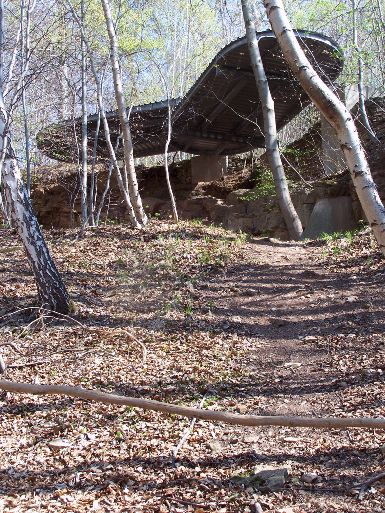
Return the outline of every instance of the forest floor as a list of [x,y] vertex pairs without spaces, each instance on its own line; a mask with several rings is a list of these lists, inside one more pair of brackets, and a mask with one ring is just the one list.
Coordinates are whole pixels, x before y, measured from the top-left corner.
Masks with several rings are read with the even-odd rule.
[[[8,345],[0,348],[8,366],[5,377],[14,381],[80,385],[87,388],[199,407],[249,414],[376,417],[385,415],[385,265],[368,233],[331,239],[325,242],[286,243],[266,238],[251,238],[194,222],[173,223],[156,221],[142,234],[119,225],[87,231],[82,239],[74,230],[48,231],[46,236],[57,264],[67,284],[76,309],[72,317],[57,319],[37,308],[34,281],[17,238],[9,231],[0,229],[0,345],[12,341],[19,352]],[[324,430],[271,427],[246,428],[199,421],[192,426],[189,419],[130,408],[104,405],[62,397],[0,394],[0,511],[9,512],[234,512],[318,513],[325,512],[385,512],[385,481],[379,481],[359,496],[358,484],[385,470],[385,432],[370,430]],[[263,469],[287,469],[287,481],[274,490],[253,476]]]

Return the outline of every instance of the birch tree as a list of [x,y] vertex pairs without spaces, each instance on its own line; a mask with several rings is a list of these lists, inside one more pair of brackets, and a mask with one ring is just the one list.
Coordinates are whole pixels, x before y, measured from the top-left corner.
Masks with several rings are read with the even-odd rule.
[[[23,71],[28,68],[30,56],[30,38],[31,16],[36,4],[36,0],[28,0],[27,6],[25,5],[25,1],[21,0],[20,6],[21,34],[21,66]],[[21,85],[22,90],[21,93],[24,129],[25,147],[26,169],[26,173],[27,181],[26,185],[27,193],[30,194],[31,184],[31,166],[30,143],[30,134],[27,111],[26,89],[23,79]],[[25,17],[25,29],[24,26],[24,15]]]
[[356,0],[352,0],[352,28],[353,42],[354,48],[357,53],[357,82],[359,102],[359,109],[361,117],[362,122],[372,142],[378,143],[379,142],[370,124],[366,110],[365,105],[365,100],[363,78],[364,69],[363,68],[363,62],[361,53],[361,49],[358,42],[357,19],[357,11]]
[[129,193],[125,185],[119,166],[114,148],[111,139],[110,130],[103,102],[103,93],[102,84],[95,65],[91,48],[89,44],[85,29],[70,0],[65,0],[80,30],[82,39],[84,43],[88,56],[92,73],[96,87],[96,95],[98,106],[98,112],[103,126],[105,138],[111,161],[112,167],[115,171],[118,186],[125,202],[131,224],[135,228],[140,229],[142,225],[138,220],[134,209],[131,200]]
[[[68,313],[70,309],[69,297],[64,284],[51,257],[32,207],[27,190],[23,182],[18,163],[13,150],[12,143],[9,133],[9,116],[4,101],[3,90],[4,86],[3,73],[3,57],[1,46],[0,51],[0,145],[2,185],[8,214],[13,225],[16,229],[25,249],[28,260],[34,274],[39,298],[43,307],[64,314]],[[3,0],[0,0],[0,42],[4,41],[4,7]],[[19,77],[19,84],[23,82],[23,77]]]
[[[82,122],[81,139],[81,219],[82,231],[88,224],[88,215],[87,192],[87,181],[88,167],[87,163],[88,157],[88,141],[87,134],[88,136],[87,115],[87,75],[86,71],[87,61],[87,57],[85,45],[83,40],[81,37],[81,111],[82,113],[81,118]],[[81,0],[81,20],[84,24],[85,14],[85,9],[84,0]]]
[[123,147],[125,167],[128,175],[128,186],[131,200],[138,222],[143,226],[147,224],[148,220],[143,207],[139,191],[134,162],[132,139],[124,96],[121,74],[119,63],[117,37],[112,17],[111,8],[108,0],[102,0],[103,9],[110,42],[110,54],[115,94],[122,133],[123,141]]
[[325,118],[335,130],[342,150],[349,168],[352,180],[365,215],[373,231],[382,252],[385,256],[385,211],[372,177],[367,160],[358,135],[352,115],[337,96],[321,79],[308,60],[295,35],[285,11],[282,0],[263,0],[266,12],[283,54],[292,71],[312,101]]
[[266,151],[268,159],[274,180],[276,192],[281,212],[283,216],[291,239],[300,239],[303,231],[301,222],[292,202],[284,170],[282,163],[278,144],[274,105],[274,101],[271,94],[260,53],[253,16],[253,11],[250,0],[242,0],[242,8],[251,62],[260,100],[262,105]]

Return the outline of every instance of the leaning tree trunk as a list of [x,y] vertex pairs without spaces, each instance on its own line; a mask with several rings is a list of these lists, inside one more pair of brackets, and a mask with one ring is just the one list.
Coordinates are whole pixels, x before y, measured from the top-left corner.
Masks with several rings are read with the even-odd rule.
[[143,208],[138,186],[134,162],[132,140],[128,117],[124,97],[121,74],[118,56],[118,47],[115,29],[112,18],[111,8],[108,0],[102,0],[103,10],[110,41],[111,61],[115,94],[123,137],[123,145],[125,165],[128,173],[128,183],[131,200],[137,218],[140,224],[145,225],[148,220]]
[[17,161],[14,157],[6,157],[2,171],[4,192],[13,225],[16,229],[21,239],[34,274],[39,297],[43,307],[53,311],[65,314],[69,313],[69,297],[62,280],[51,257],[38,223],[33,211],[28,195],[23,183]]
[[278,200],[280,208],[282,214],[291,239],[297,240],[301,238],[303,231],[302,224],[293,204],[291,198],[285,174],[280,155],[277,136],[274,101],[271,95],[269,86],[260,53],[256,31],[253,19],[253,11],[250,0],[242,0],[242,8],[252,67],[254,74],[263,111],[264,129],[266,152],[273,176]]
[[[51,257],[38,223],[32,209],[31,203],[22,179],[19,167],[13,151],[10,139],[8,135],[8,115],[5,108],[3,92],[3,46],[0,44],[0,158],[1,166],[0,171],[2,179],[6,208],[9,213],[11,220],[21,239],[34,274],[39,298],[43,306],[59,313],[67,314],[70,309],[69,297],[64,284]],[[4,42],[4,1],[0,0],[0,43]]]
[[283,54],[294,74],[312,101],[325,118],[336,131],[341,147],[346,159],[357,194],[366,217],[373,231],[382,252],[385,256],[385,210],[373,181],[369,167],[351,114],[340,100],[324,83],[311,65],[298,42],[285,11],[282,0],[264,0],[266,12]]

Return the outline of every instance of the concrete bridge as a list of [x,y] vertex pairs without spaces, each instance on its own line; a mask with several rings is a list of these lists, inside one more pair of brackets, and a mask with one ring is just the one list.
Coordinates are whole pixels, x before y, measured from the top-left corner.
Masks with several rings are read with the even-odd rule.
[[[229,44],[220,51],[184,97],[132,107],[130,121],[135,157],[142,157],[163,153],[167,136],[168,108],[172,109],[172,135],[169,152],[182,151],[201,156],[195,166],[198,173],[200,168],[208,175],[206,179],[215,179],[223,170],[225,156],[249,151],[264,146],[262,110],[251,66],[246,36]],[[262,59],[275,105],[277,128],[281,128],[299,113],[310,102],[284,60],[273,31],[257,32]],[[48,156],[59,161],[74,162],[78,159],[76,138],[81,139],[81,119],[77,118],[46,127],[38,135],[38,147]],[[300,43],[315,68],[327,83],[333,83],[341,71],[343,63],[341,54],[336,43],[327,37],[316,33],[297,31]],[[117,111],[107,113],[113,145],[121,132]],[[98,115],[88,117],[88,146],[90,155],[93,147]],[[99,160],[110,159],[103,132],[101,127],[98,141],[97,152]],[[121,148],[117,157],[122,158]]]

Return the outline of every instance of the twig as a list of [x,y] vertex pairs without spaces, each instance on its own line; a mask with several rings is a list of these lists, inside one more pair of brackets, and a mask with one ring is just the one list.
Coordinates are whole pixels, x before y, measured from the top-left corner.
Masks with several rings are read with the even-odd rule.
[[77,387],[62,385],[37,385],[14,382],[7,380],[0,380],[0,389],[11,392],[38,395],[60,395],[107,404],[123,405],[191,418],[197,418],[213,422],[219,422],[232,425],[253,426],[274,426],[297,427],[308,427],[320,429],[331,428],[364,428],[385,430],[385,418],[379,418],[351,417],[347,418],[329,417],[318,418],[314,417],[284,416],[267,416],[245,415],[219,411],[207,410],[184,406],[175,405],[158,401],[106,393]]
[[[47,310],[41,307],[35,307],[31,306],[25,308],[19,309],[12,312],[10,312],[0,317],[0,320],[4,318],[13,316],[24,311],[31,310],[38,310],[42,312],[42,315],[38,318],[45,317],[59,317],[68,320],[72,321],[76,324],[83,328],[87,327],[79,321],[70,316],[58,312],[50,311],[52,310]],[[32,322],[36,322],[36,319],[33,321]]]
[[22,364],[12,364],[7,366],[7,369],[15,369],[27,367],[31,367],[41,365],[46,363],[50,363],[50,360],[42,360],[40,361],[30,362]]
[[17,347],[15,343],[11,342],[2,342],[4,343],[0,343],[0,347],[4,347],[9,346],[17,353],[23,355],[24,353]]
[[86,328],[86,326],[79,321],[70,316],[58,312],[52,311],[46,311],[53,317],[60,317],[66,320],[69,320],[73,322],[83,328]]
[[[11,342],[4,342],[0,344],[0,347],[4,347],[8,346],[12,348],[15,352],[20,354],[23,355],[23,352],[17,347],[15,343]],[[0,354],[0,374],[4,374],[8,366],[7,366],[3,357],[1,353]]]
[[35,319],[28,324],[22,331],[19,335],[18,338],[19,338],[23,337],[34,324],[38,324],[38,323],[40,320],[43,324],[44,325],[43,317],[45,316],[41,315]]
[[356,483],[353,488],[360,488],[358,498],[360,500],[362,500],[365,494],[371,485],[382,479],[385,479],[385,472],[376,475],[361,483]]
[[127,336],[130,340],[138,344],[142,349],[142,360],[143,364],[145,364],[147,359],[147,349],[145,345],[131,334],[131,333],[126,330],[122,330]]
[[24,311],[35,309],[41,310],[41,307],[34,307],[30,306],[32,307],[28,307],[16,310],[12,312],[10,312],[1,316],[0,319],[0,320],[6,318],[6,317],[10,317],[15,315]]
[[[171,502],[175,502],[178,504],[183,504],[187,506],[192,506],[195,508],[209,509],[212,507],[207,504],[200,504],[199,502],[187,501],[184,499],[176,499],[169,497],[167,497],[167,501],[168,500]],[[224,505],[226,504],[216,504],[216,506],[219,506]]]
[[[184,432],[177,446],[173,449],[172,454],[174,459],[176,459],[178,453],[186,442],[188,438],[191,434],[192,432],[197,419],[195,416],[191,421],[189,426],[185,428]],[[202,408],[203,405],[207,394],[207,392],[202,398],[197,405],[198,408]]]
[[299,177],[306,185],[312,187],[312,184],[308,182],[304,179],[300,173],[290,162],[286,157],[283,152],[281,152],[281,156],[286,162],[289,166]]

